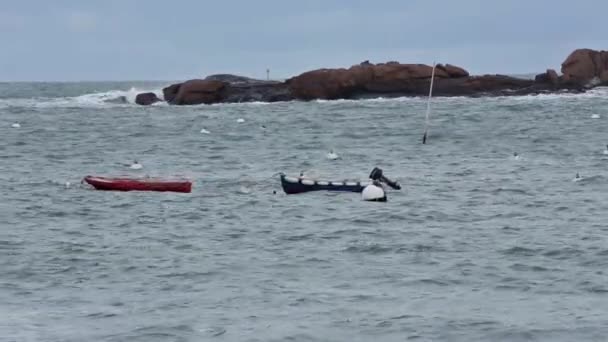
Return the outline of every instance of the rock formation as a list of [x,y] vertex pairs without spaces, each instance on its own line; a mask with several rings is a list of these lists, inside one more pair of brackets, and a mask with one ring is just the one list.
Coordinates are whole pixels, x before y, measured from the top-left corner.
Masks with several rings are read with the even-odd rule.
[[[222,102],[240,102],[261,101],[268,102],[298,100],[331,99],[355,99],[372,97],[419,96],[428,94],[432,70],[432,66],[421,64],[404,64],[397,62],[375,64],[365,61],[346,69],[319,69],[305,72],[284,82],[258,80],[245,77],[226,74],[211,75],[204,79],[196,79],[171,85],[163,89],[164,100],[175,105],[206,104]],[[578,92],[603,83],[608,84],[608,52],[583,49],[573,52],[562,65],[563,76],[559,77],[555,70],[549,69],[532,80],[500,75],[470,76],[465,69],[449,64],[438,64],[435,73],[434,94],[438,96],[500,96],[534,94],[561,91]],[[151,104],[158,100],[154,94],[147,93],[138,95],[137,104]]]
[[149,93],[141,93],[137,95],[135,99],[135,103],[141,105],[149,105],[162,101],[162,100],[158,98],[156,94],[151,92],[147,92]]
[[[288,80],[287,82],[294,97],[301,100],[322,99],[355,98],[385,96],[418,96],[428,93],[432,71],[432,66],[420,64],[402,64],[395,62],[380,64],[362,64],[346,69],[321,69],[307,72]],[[435,71],[435,94],[442,96],[473,95],[477,93],[489,93],[493,91],[504,91],[510,88],[530,87],[534,82],[505,76],[492,76],[470,77],[468,72],[462,68],[448,64],[447,66],[438,65]]]
[[599,51],[588,49],[578,49],[571,53],[568,57],[562,64],[561,70],[563,75],[563,80],[567,82],[571,82],[583,85],[589,84],[591,82],[595,79],[599,80],[600,83],[608,82],[608,51]]
[[173,84],[167,87],[163,88],[163,96],[165,101],[169,103],[173,103],[173,101],[178,92],[181,85],[181,83],[176,83],[178,84]]
[[544,73],[536,75],[535,80],[535,82],[540,84],[544,83],[549,84],[555,87],[559,85],[560,81],[559,77],[557,73],[554,69],[546,69],[548,70]]
[[169,103],[179,105],[209,104],[221,102],[225,96],[223,90],[225,90],[227,84],[224,82],[212,80],[204,80],[196,79],[194,80],[190,80],[178,85],[172,85],[164,89],[163,92]]
[[446,64],[445,66],[438,64],[436,69],[440,69],[444,71],[452,78],[464,77],[468,77],[469,73],[465,70],[464,69],[450,64]]

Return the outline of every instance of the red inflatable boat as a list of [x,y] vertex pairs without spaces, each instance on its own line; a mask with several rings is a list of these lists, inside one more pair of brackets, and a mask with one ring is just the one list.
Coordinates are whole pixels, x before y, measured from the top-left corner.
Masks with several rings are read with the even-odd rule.
[[150,178],[137,179],[125,178],[110,178],[90,176],[86,176],[83,180],[98,190],[115,191],[149,191],[172,192],[191,193],[192,183],[187,180],[165,180]]

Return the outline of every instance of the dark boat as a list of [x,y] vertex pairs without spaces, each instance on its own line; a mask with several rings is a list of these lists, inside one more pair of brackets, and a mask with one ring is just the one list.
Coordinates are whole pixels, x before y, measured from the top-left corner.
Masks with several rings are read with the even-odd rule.
[[280,174],[281,184],[283,189],[286,194],[297,194],[306,192],[317,191],[353,192],[357,193],[361,193],[365,187],[371,184],[375,181],[384,183],[397,190],[401,188],[399,184],[396,182],[391,181],[384,177],[382,170],[378,168],[374,168],[371,173],[369,181],[333,181],[317,180],[304,177],[301,175],[298,177],[289,177],[282,173]]
[[372,183],[370,182],[365,183],[352,181],[326,181],[318,180],[302,177],[290,177],[283,174],[280,175],[282,187],[286,194],[295,194],[313,191],[319,191],[324,190],[328,191],[349,192],[353,192],[360,193],[368,185]]

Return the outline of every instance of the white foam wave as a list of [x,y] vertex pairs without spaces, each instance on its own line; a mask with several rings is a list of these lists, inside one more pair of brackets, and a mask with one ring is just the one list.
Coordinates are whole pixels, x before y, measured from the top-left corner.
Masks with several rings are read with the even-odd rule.
[[[598,87],[583,93],[567,93],[569,92],[528,95],[507,96],[485,97],[480,97],[487,100],[487,99],[523,101],[540,100],[545,101],[567,99],[594,98],[604,98],[608,97],[608,87]],[[410,102],[427,101],[427,96],[405,96],[403,97],[388,97],[390,98],[381,97],[365,99],[360,99],[356,100],[352,99],[322,100],[324,99],[314,100],[313,102],[321,104],[336,104],[360,102]],[[441,102],[446,102],[466,100],[476,101],[480,98],[465,96],[434,96],[432,101]]]
[[497,97],[501,99],[514,100],[522,100],[526,101],[533,100],[554,100],[569,99],[592,98],[605,98],[608,94],[608,87],[599,87],[590,90],[584,93],[569,93],[565,92],[561,93],[554,93],[531,95],[513,96],[509,96]]
[[[362,99],[348,99],[326,100],[320,99],[312,101],[320,104],[333,104],[356,103],[384,103],[407,102],[427,102],[427,96],[404,96],[402,97],[382,97]],[[433,101],[439,101],[437,102],[447,101],[452,101],[456,100],[469,99],[470,97],[459,96],[443,97],[433,97]]]
[[83,107],[95,107],[128,106],[135,105],[135,99],[137,94],[145,92],[154,92],[158,97],[162,99],[162,90],[143,90],[135,88],[127,90],[113,90],[102,92],[87,94],[71,97],[64,97],[50,98],[46,97],[34,98],[14,98],[0,99],[0,108],[15,107],[48,108]]
[[[258,101],[252,101],[250,102],[239,102],[219,103],[211,104],[211,106],[219,106],[223,107],[228,106],[232,107],[247,106],[262,106],[288,103],[289,101],[266,102]],[[201,104],[199,105],[194,105],[197,106],[210,106],[205,104]]]

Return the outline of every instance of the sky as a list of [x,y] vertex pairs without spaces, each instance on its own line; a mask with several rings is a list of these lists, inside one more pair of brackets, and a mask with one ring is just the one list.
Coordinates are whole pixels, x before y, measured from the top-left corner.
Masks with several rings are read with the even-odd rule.
[[169,80],[197,78],[216,73],[233,73],[265,79],[267,67],[272,78],[287,78],[308,70],[326,67],[348,67],[366,60],[376,63],[391,61],[407,63],[449,63],[463,67],[473,74],[497,73],[506,74],[538,73],[550,67],[558,70],[568,54],[576,48],[608,49],[604,22],[608,7],[606,0],[421,0],[215,0],[145,0],[22,0],[16,1],[0,0],[0,81]]

